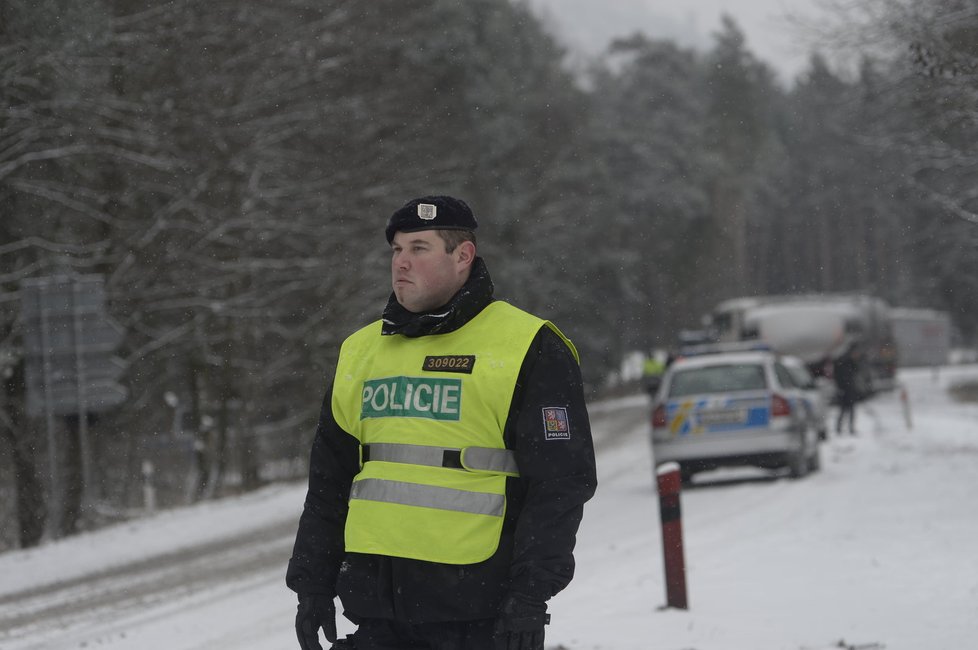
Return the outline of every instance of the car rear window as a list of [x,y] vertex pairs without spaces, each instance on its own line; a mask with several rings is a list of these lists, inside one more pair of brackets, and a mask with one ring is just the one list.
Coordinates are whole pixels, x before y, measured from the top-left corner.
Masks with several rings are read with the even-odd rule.
[[814,381],[812,376],[805,368],[794,366],[785,366],[785,367],[791,378],[794,385],[800,388],[808,388],[812,386]]
[[763,366],[759,364],[724,364],[679,370],[674,373],[670,381],[669,397],[680,397],[688,395],[766,389],[767,384]]

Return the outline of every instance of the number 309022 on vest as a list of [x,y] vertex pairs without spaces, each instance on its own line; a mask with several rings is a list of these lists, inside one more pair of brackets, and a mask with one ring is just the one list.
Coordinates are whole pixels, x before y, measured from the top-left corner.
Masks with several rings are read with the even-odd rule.
[[456,421],[460,420],[462,389],[461,379],[397,376],[364,381],[360,419],[387,417],[409,417],[439,420]]

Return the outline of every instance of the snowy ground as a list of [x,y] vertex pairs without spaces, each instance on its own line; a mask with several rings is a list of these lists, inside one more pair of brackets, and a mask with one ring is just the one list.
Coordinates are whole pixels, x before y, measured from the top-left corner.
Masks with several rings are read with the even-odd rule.
[[[950,402],[944,389],[957,380],[978,378],[978,366],[903,373],[914,428],[907,427],[898,392],[875,399],[858,412],[858,437],[833,438],[823,446],[823,471],[798,482],[752,470],[716,472],[702,477],[681,496],[690,610],[660,610],[665,601],[657,504],[646,432],[648,405],[642,395],[594,405],[592,409],[601,482],[596,498],[588,504],[578,547],[578,574],[571,586],[552,601],[548,648],[576,650],[826,650],[833,648],[905,650],[962,650],[978,647],[978,407]],[[301,485],[276,486],[242,498],[173,511],[34,549],[0,554],[0,647],[4,650],[89,648],[156,650],[236,649],[291,650],[297,647],[293,634],[294,597],[284,586],[284,572],[304,492]]]

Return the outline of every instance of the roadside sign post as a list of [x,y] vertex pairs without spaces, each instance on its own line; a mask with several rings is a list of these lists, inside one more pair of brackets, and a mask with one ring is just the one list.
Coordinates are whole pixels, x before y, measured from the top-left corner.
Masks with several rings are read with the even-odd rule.
[[[47,519],[46,523],[47,533],[51,535],[54,522],[60,521],[63,508],[61,497],[61,489],[58,470],[58,456],[54,430],[54,412],[50,406],[53,402],[52,390],[50,381],[43,381],[45,410],[44,410],[48,450],[47,451],[49,474],[49,489],[50,493]],[[41,327],[41,357],[42,369],[45,377],[51,377],[51,358],[50,329],[47,310],[41,310],[39,318]],[[31,414],[30,405],[27,411]],[[27,381],[29,387],[31,382]]]
[[72,275],[65,274],[24,280],[21,285],[21,313],[24,329],[26,402],[28,416],[44,416],[46,422],[50,481],[48,534],[57,534],[64,513],[64,489],[59,472],[59,447],[56,440],[54,416],[63,416],[70,435],[77,436],[77,449],[81,467],[81,504],[87,504],[92,483],[92,461],[89,443],[89,415],[104,411],[123,402],[128,393],[117,381],[126,366],[112,355],[122,341],[124,330],[106,315],[104,281],[101,275]]
[[667,608],[688,609],[680,503],[681,473],[678,463],[670,462],[662,465],[657,471],[657,480],[665,573]]

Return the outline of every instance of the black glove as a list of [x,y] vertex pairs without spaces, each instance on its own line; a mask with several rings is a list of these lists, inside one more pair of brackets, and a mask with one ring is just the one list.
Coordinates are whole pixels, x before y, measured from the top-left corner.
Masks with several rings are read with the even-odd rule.
[[550,620],[545,602],[514,593],[507,596],[503,602],[495,626],[494,634],[496,650],[544,650],[544,627]]
[[320,594],[299,595],[295,626],[300,648],[304,650],[322,650],[317,631],[322,627],[327,641],[335,642],[337,637],[335,619],[335,607],[332,596]]

